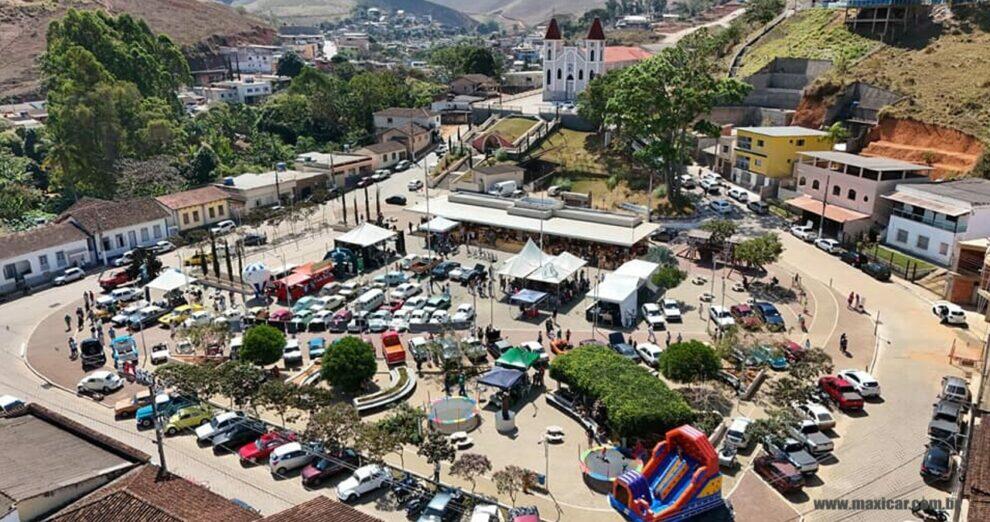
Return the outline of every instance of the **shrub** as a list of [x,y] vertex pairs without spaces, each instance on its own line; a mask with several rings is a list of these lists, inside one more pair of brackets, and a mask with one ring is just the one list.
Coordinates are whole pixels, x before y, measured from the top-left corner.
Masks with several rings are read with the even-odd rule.
[[332,347],[324,355],[321,370],[321,375],[324,380],[349,392],[357,391],[375,374],[377,367],[373,346],[356,337],[346,336],[333,343]]
[[678,382],[691,382],[706,378],[711,378],[716,375],[720,367],[718,358],[714,350],[709,346],[697,340],[692,340],[673,344],[663,351],[658,362],[658,367],[665,377]]
[[652,277],[653,284],[666,290],[669,290],[677,287],[685,279],[687,274],[674,265],[665,265],[660,268]]
[[286,341],[284,334],[275,328],[268,325],[258,325],[246,330],[243,340],[243,345],[240,349],[239,356],[243,361],[262,366],[272,364],[279,360],[282,356]]
[[554,178],[550,183],[551,186],[558,186],[561,190],[565,191],[569,191],[573,188],[573,183],[571,179],[564,177],[560,176]]
[[694,420],[694,412],[679,393],[670,389],[646,370],[605,347],[597,345],[590,345],[577,348],[554,359],[550,367],[550,377],[567,385],[577,392],[601,401],[604,406],[610,429],[620,436],[651,438]]

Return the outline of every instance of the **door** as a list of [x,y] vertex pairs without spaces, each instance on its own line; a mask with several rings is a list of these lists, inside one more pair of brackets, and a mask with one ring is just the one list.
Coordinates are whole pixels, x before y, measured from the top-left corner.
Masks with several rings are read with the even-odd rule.
[[129,231],[128,233],[128,237],[129,247],[133,249],[137,246],[137,239],[136,232],[134,231]]
[[568,100],[573,100],[575,97],[575,92],[574,79],[572,74],[568,74],[566,80],[566,95]]

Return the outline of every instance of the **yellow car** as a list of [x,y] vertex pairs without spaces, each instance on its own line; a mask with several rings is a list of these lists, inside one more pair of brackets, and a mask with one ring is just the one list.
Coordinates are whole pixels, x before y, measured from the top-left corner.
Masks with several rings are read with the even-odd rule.
[[213,262],[213,258],[212,254],[208,253],[197,252],[184,260],[184,265],[188,267],[201,267],[204,259],[205,259],[205,263],[209,264]]
[[167,327],[172,327],[180,325],[194,312],[203,310],[203,306],[196,304],[184,305],[177,307],[170,312],[159,319],[159,323]]
[[193,405],[182,409],[170,417],[165,428],[166,435],[173,436],[184,430],[191,429],[210,422],[213,415],[212,409],[207,406],[197,405]]

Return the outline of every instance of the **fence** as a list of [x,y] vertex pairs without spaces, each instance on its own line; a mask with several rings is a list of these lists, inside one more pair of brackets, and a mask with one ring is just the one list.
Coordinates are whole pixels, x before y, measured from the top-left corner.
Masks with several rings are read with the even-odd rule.
[[871,262],[875,262],[886,266],[892,273],[910,282],[914,282],[934,272],[938,268],[927,262],[914,259],[906,255],[887,248],[881,248],[880,243],[869,238],[865,232],[858,234],[842,234],[839,239],[843,247],[849,250],[857,251],[862,254]]

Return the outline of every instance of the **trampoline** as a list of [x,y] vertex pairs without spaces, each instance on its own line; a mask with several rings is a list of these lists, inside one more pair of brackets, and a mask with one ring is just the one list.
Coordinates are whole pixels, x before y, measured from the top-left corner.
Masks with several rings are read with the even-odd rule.
[[600,492],[607,492],[611,491],[614,480],[627,470],[642,470],[642,462],[616,446],[598,446],[582,452],[580,456],[580,464],[586,484],[593,489]]
[[479,422],[479,412],[475,401],[466,397],[445,397],[431,402],[428,414],[429,425],[434,429],[445,434],[450,434],[461,431],[468,432],[476,428]]

